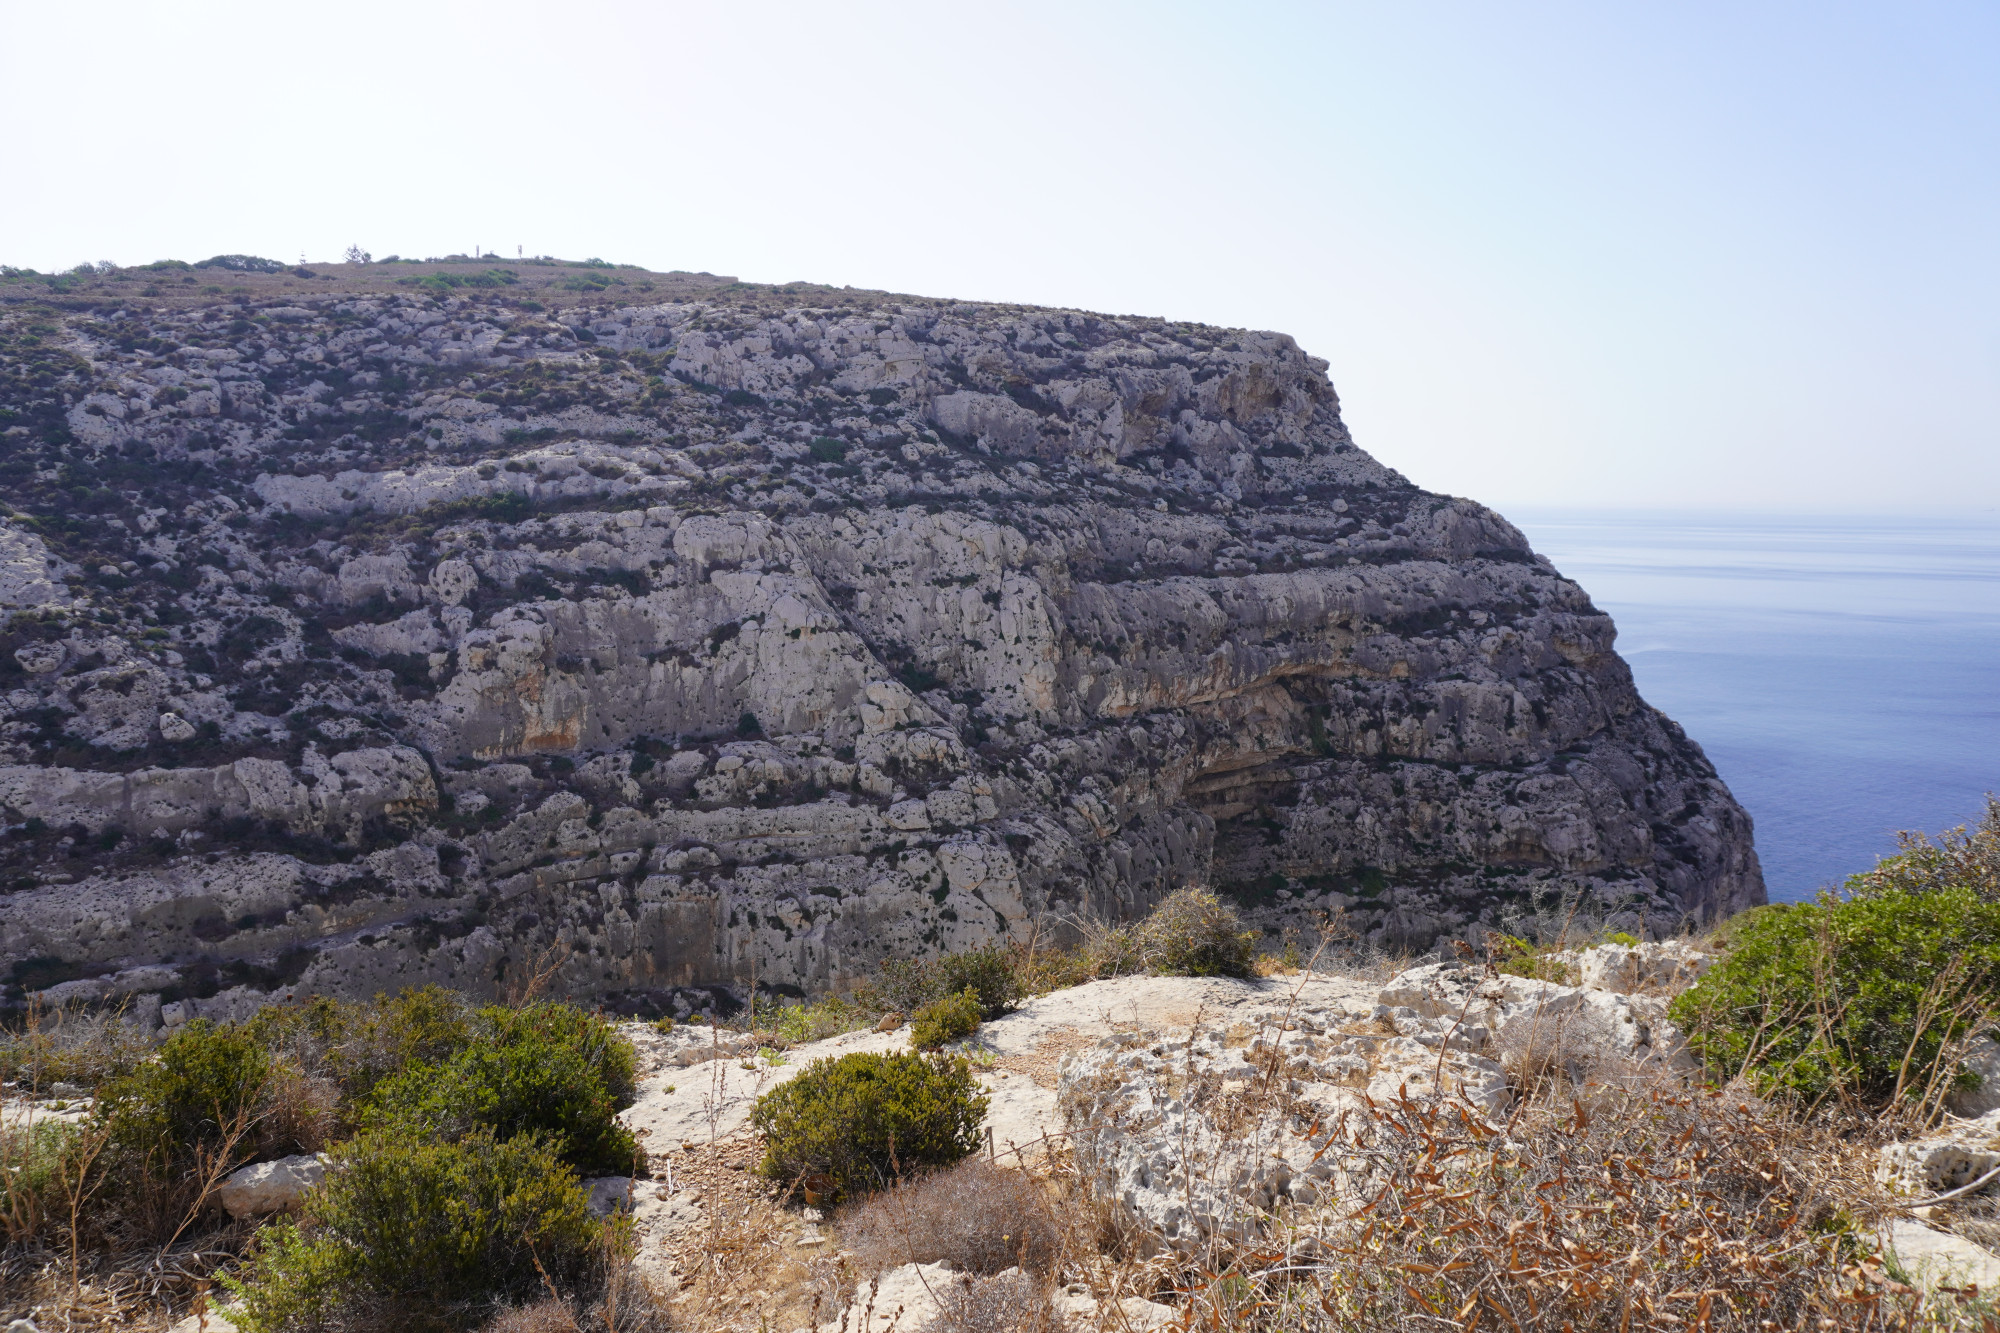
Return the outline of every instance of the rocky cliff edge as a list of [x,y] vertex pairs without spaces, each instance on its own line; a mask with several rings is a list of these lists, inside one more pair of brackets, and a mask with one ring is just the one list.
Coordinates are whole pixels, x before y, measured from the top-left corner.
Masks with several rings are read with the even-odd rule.
[[898,956],[1137,915],[1178,886],[1209,883],[1254,911],[1337,910],[1380,943],[1407,948],[1574,898],[1639,927],[1714,918],[1764,898],[1749,822],[1694,742],[1637,694],[1607,618],[1501,517],[1471,501],[1421,491],[1352,444],[1324,364],[1283,336],[1136,318],[595,267],[475,264],[101,278],[94,286],[0,283],[0,674],[0,956],[11,960],[11,999],[126,996],[146,1014],[228,1013],[294,988],[355,992],[434,979],[476,991],[518,986],[539,967],[568,992],[686,1009],[685,987],[837,987]]

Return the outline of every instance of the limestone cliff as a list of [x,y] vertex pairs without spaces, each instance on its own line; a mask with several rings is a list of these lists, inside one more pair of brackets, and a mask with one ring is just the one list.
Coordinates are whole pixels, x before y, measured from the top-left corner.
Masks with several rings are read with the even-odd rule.
[[546,957],[575,994],[760,982],[817,989],[869,973],[880,958],[1141,912],[1175,886],[1207,882],[1247,903],[1339,906],[1377,938],[1416,945],[1578,891],[1662,926],[1763,900],[1749,821],[1691,740],[1637,695],[1607,617],[1491,510],[1417,488],[1354,447],[1322,363],[1281,334],[625,269],[429,264],[261,273],[159,269],[80,284],[0,283],[0,602],[4,602],[0,942],[14,985],[221,1012],[279,985],[351,991],[428,979],[500,987]]

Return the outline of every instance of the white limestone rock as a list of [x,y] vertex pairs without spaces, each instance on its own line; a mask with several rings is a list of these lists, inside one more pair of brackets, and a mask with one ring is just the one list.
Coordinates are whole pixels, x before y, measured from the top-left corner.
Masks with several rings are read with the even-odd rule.
[[238,1221],[296,1210],[305,1191],[319,1184],[324,1178],[327,1160],[323,1154],[293,1156],[246,1166],[228,1176],[217,1189],[216,1200]]
[[[1350,1135],[1388,1105],[1450,1101],[1499,1125],[1515,1104],[1506,1061],[1562,1063],[1579,1085],[1680,1074],[1694,1067],[1678,1031],[1663,1017],[1668,996],[1560,986],[1447,963],[1406,970],[1381,987],[1372,1006],[1302,1003],[1245,1014],[1229,1027],[1170,1032],[1154,1029],[1115,1033],[1061,1063],[1058,1095],[1079,1167],[1091,1189],[1163,1246],[1193,1252],[1213,1243],[1248,1244],[1286,1210],[1323,1208],[1366,1186],[1366,1160],[1345,1151]],[[1588,972],[1621,985],[1631,978],[1617,969]]]
[[1583,988],[1625,994],[1648,993],[1677,993],[1700,979],[1716,959],[1691,947],[1685,941],[1645,942],[1634,946],[1607,944],[1581,951],[1577,956]]
[[1128,1330],[1132,1333],[1153,1333],[1173,1327],[1181,1313],[1175,1307],[1136,1296],[1123,1297],[1114,1303],[1115,1311],[1107,1310],[1085,1283],[1069,1283],[1058,1290],[1053,1297],[1053,1306],[1071,1333],[1094,1333],[1103,1328]]
[[1882,1238],[1904,1268],[1926,1287],[1976,1285],[1983,1293],[2000,1287],[2000,1256],[1958,1235],[1933,1229],[1913,1220],[1897,1218],[1887,1224]]
[[1877,1178],[1910,1194],[1938,1194],[1968,1186],[2000,1168],[2000,1148],[1986,1148],[1952,1136],[1889,1145],[1879,1152]]
[[[13,523],[0,523],[0,608],[68,608],[75,602],[64,582],[65,578],[77,572],[76,567],[52,555],[40,538]],[[52,667],[30,668],[49,671]]]
[[13,655],[24,671],[33,674],[45,674],[56,670],[63,664],[66,654],[61,644],[49,642],[37,642],[28,644],[16,649]]

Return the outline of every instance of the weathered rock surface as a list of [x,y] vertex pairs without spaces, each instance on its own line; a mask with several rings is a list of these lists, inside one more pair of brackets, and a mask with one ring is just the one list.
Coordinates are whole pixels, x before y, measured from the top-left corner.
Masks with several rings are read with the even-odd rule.
[[1974,1285],[1984,1292],[2000,1286],[2000,1256],[1954,1233],[1940,1231],[1908,1219],[1895,1219],[1884,1228],[1882,1239],[1894,1252],[1903,1267],[1926,1285],[1961,1287]]
[[[1274,1215],[1357,1197],[1370,1177],[1367,1159],[1346,1151],[1359,1129],[1385,1105],[1447,1099],[1502,1126],[1514,1102],[1514,1083],[1527,1071],[1562,1068],[1578,1087],[1688,1070],[1693,1064],[1664,1013],[1666,998],[1560,985],[1435,964],[1403,972],[1368,999],[1298,990],[1274,1004],[1219,1011],[1212,1021],[1180,1028],[1140,1027],[1112,1034],[1061,1064],[1059,1100],[1078,1164],[1098,1197],[1111,1201],[1160,1244],[1187,1251],[1254,1240]],[[1622,977],[1630,972],[1588,950],[1580,954],[1584,975]],[[1700,967],[1701,956],[1680,949],[1682,962]]]
[[1878,1155],[1877,1178],[1906,1194],[1925,1196],[1960,1190],[1986,1181],[1979,1191],[2000,1194],[2000,1178],[1985,1180],[2000,1168],[2000,1110],[1977,1118],[1950,1120],[1935,1133],[1922,1139],[1887,1145]]
[[387,276],[310,282],[304,291],[30,302],[0,291],[0,763],[0,955],[15,961],[12,996],[58,984],[129,997],[143,975],[162,1019],[223,1011],[287,988],[358,992],[425,981],[501,990],[553,958],[560,988],[684,1010],[751,981],[818,989],[867,974],[882,956],[966,946],[1083,913],[1125,918],[1193,882],[1287,910],[1340,910],[1380,942],[1416,946],[1577,893],[1641,930],[1762,900],[1749,823],[1693,742],[1636,694],[1607,617],[1491,510],[1416,488],[1354,447],[1323,365],[1284,336],[1138,319],[627,271],[619,280],[525,267],[511,287],[397,287]]
[[319,1184],[324,1177],[326,1164],[324,1156],[308,1154],[247,1165],[228,1176],[217,1189],[216,1199],[230,1215],[240,1220],[295,1210],[305,1191]]

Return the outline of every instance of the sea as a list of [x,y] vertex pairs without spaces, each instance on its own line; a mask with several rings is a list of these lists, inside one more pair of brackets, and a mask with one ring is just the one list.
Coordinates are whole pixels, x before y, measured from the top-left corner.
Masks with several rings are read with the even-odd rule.
[[1683,725],[1754,819],[1756,844],[1772,901],[1804,900],[1895,852],[1898,829],[1937,830],[1979,821],[1987,792],[2000,790],[2000,514],[1937,518],[1882,518],[1510,509],[1506,515],[1618,625],[1618,645],[1644,698]]

